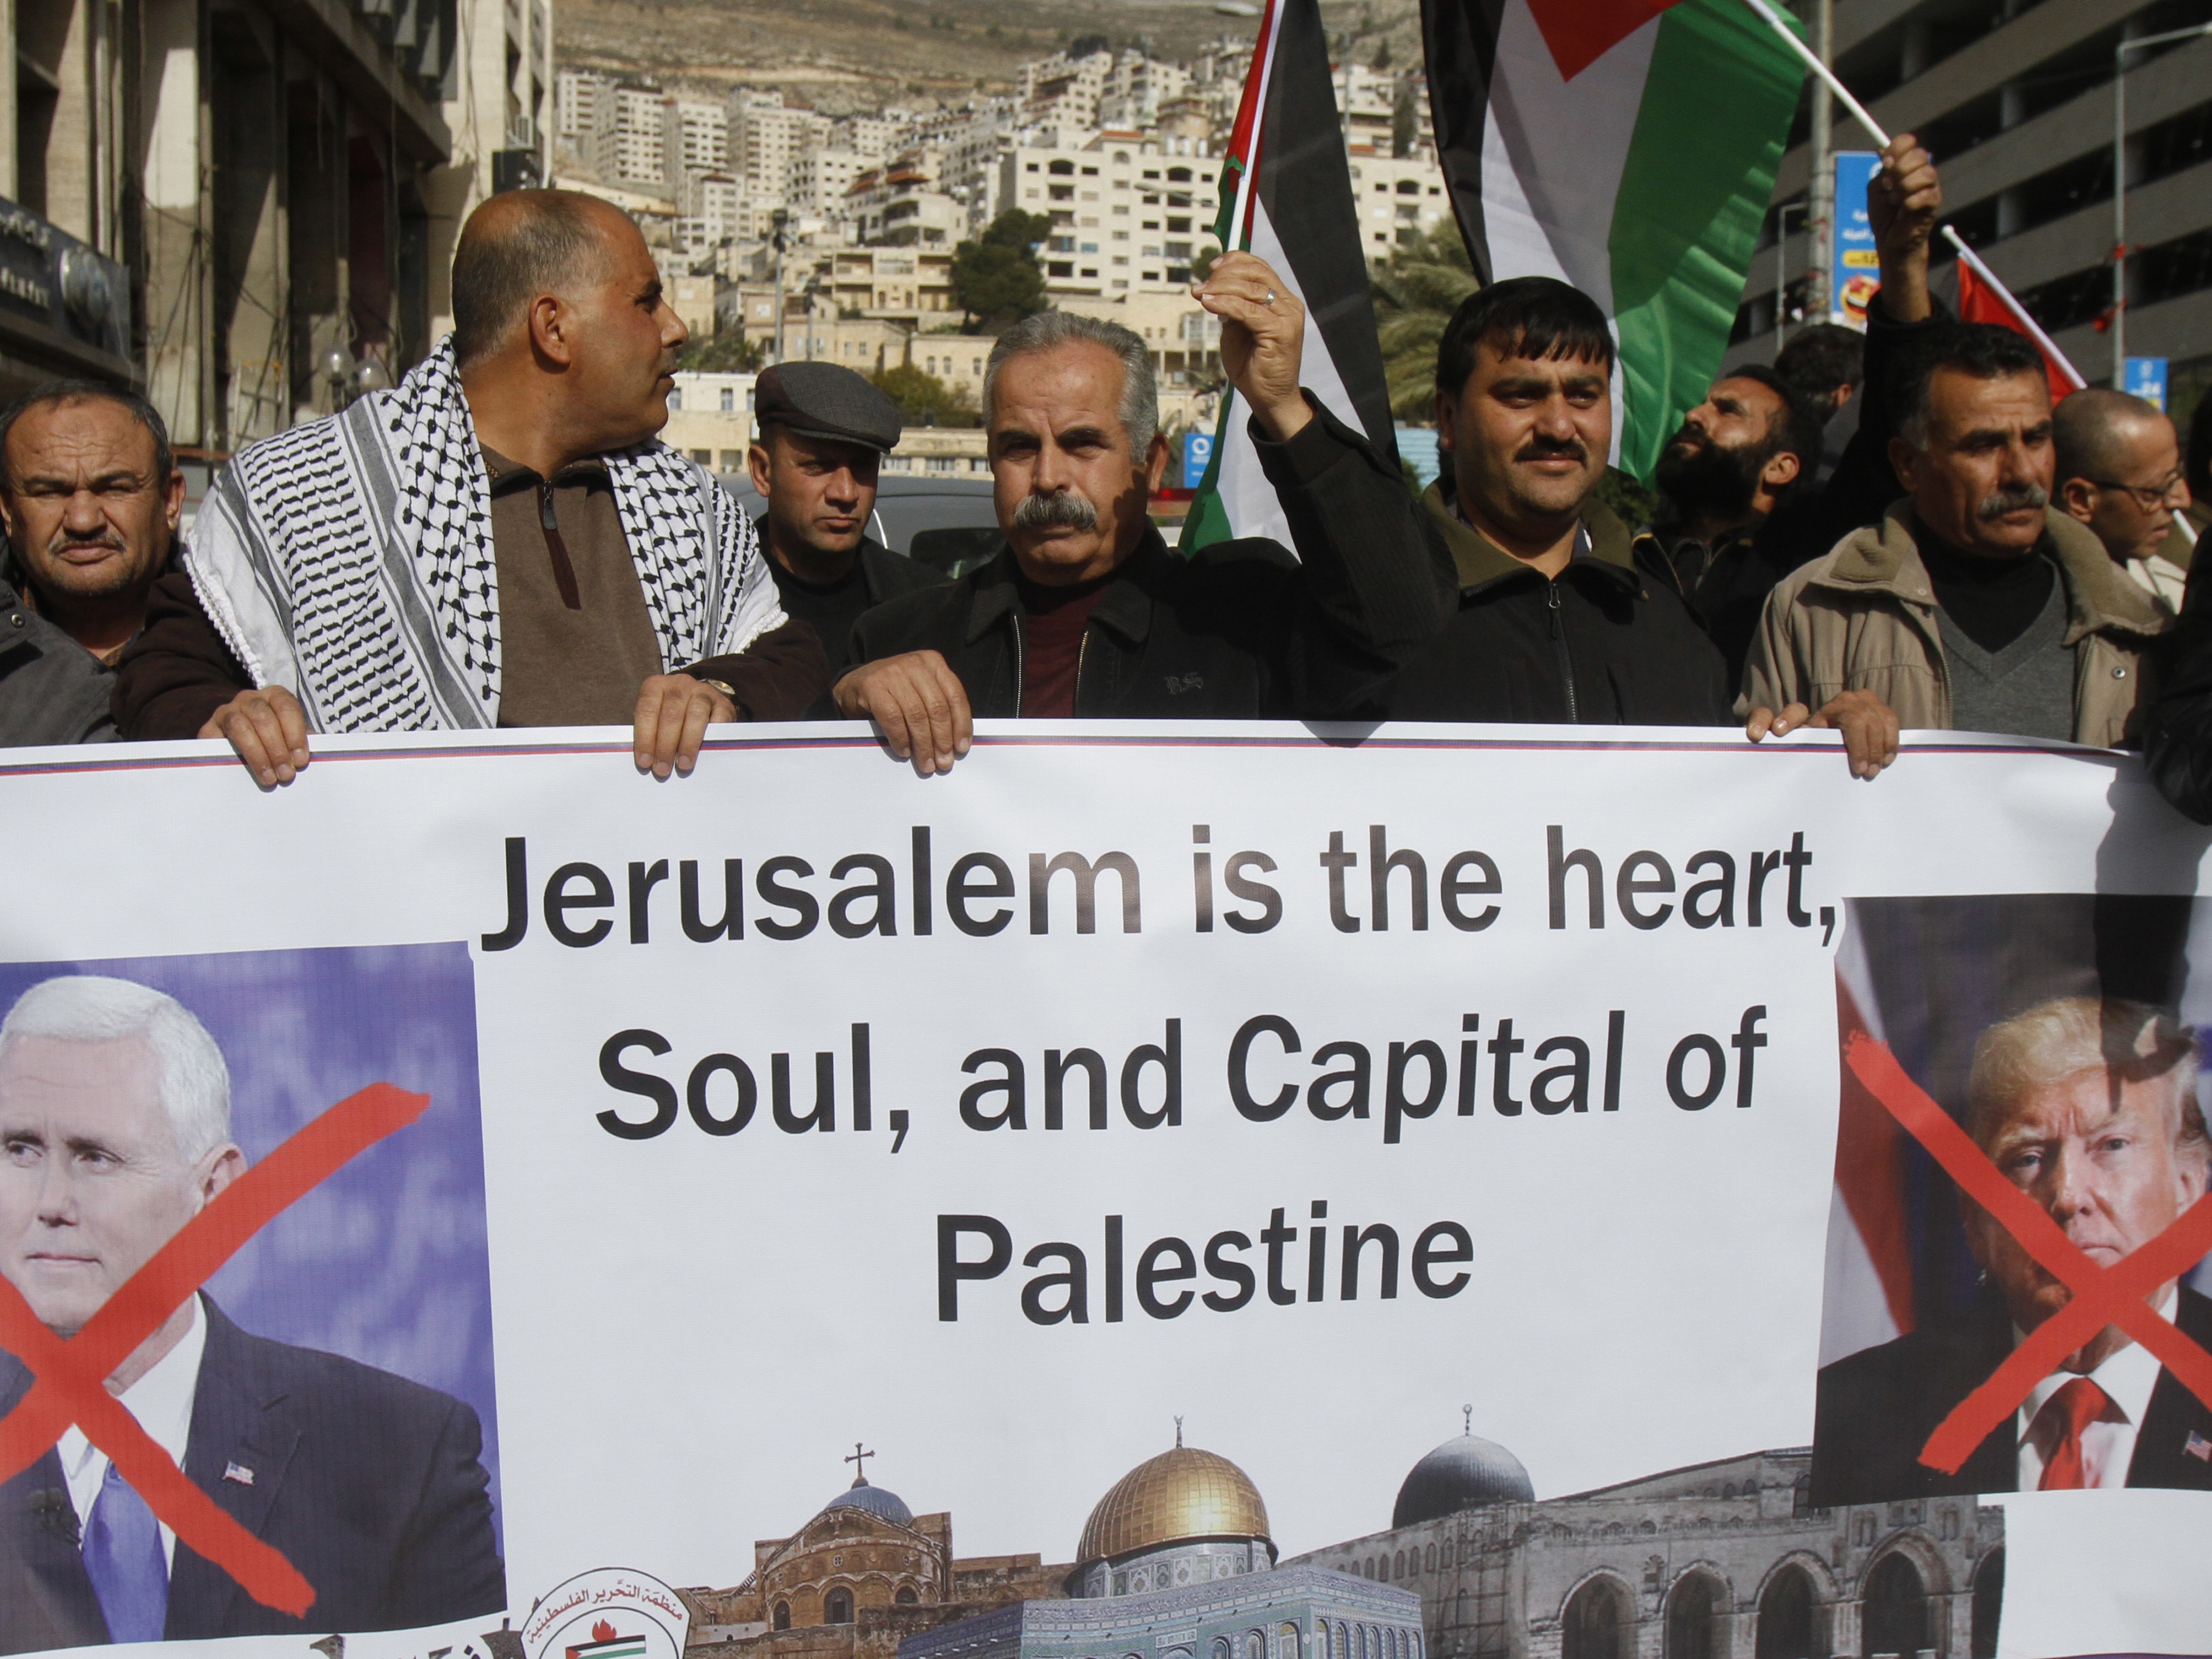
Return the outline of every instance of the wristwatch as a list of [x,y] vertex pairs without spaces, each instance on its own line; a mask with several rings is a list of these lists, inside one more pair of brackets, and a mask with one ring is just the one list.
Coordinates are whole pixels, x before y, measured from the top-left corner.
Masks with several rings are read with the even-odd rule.
[[700,683],[720,693],[730,701],[740,718],[749,718],[749,712],[732,686],[725,681],[700,677]]

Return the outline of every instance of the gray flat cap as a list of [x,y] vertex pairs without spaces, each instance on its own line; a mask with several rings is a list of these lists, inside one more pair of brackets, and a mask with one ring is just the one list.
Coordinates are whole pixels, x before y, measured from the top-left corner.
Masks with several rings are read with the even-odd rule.
[[755,415],[761,426],[780,425],[793,434],[865,446],[883,452],[895,448],[903,429],[899,410],[890,397],[853,370],[829,362],[800,362],[778,364],[761,372],[756,385]]

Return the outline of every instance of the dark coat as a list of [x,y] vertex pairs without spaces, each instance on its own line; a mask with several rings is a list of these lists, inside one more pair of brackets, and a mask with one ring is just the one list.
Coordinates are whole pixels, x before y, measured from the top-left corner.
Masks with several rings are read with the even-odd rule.
[[[176,1639],[410,1628],[499,1612],[507,1601],[475,1412],[452,1396],[343,1358],[246,1334],[204,1297],[207,1330],[183,1472],[247,1530],[280,1551],[316,1589],[316,1601],[303,1620],[262,1606],[179,1540],[173,1565],[165,1637]],[[0,1489],[0,1654],[106,1643],[109,1634],[82,1561],[58,1455],[53,1448]],[[30,1386],[28,1373],[12,1358],[0,1354],[0,1413],[13,1407]],[[252,1472],[251,1484],[223,1478],[233,1466]]]
[[[1962,1319],[1925,1328],[1834,1362],[1819,1372],[1809,1499],[1817,1508],[2013,1491],[2018,1487],[2016,1410],[1991,1432],[1954,1475],[1945,1475],[1918,1462],[1919,1451],[1948,1414],[2008,1357],[2014,1346],[2010,1317],[1997,1296],[1989,1292]],[[2212,1410],[2162,1368],[2139,1431],[2127,1480],[2128,1486],[2212,1490],[2212,1461],[2187,1454],[2191,1434],[2212,1445]],[[2174,1322],[2182,1334],[2202,1346],[2212,1346],[2212,1301],[2185,1286],[2179,1288]]]
[[1419,720],[1709,726],[1729,723],[1731,699],[1722,656],[1671,585],[1635,562],[1628,532],[1615,515],[1594,500],[1584,507],[1590,546],[1553,580],[1503,551],[1455,516],[1438,481],[1421,499],[1435,535],[1448,550],[1459,582],[1456,609],[1437,635],[1412,654],[1383,700],[1389,718]]
[[0,579],[0,747],[68,744],[113,740],[116,734],[110,710],[114,677],[70,636],[31,610],[11,585]]
[[[1348,718],[1366,711],[1401,654],[1435,630],[1447,592],[1403,482],[1360,437],[1323,410],[1287,444],[1271,443],[1254,429],[1254,442],[1291,525],[1297,556],[1272,539],[1249,538],[1215,543],[1188,558],[1173,554],[1151,528],[1093,602],[1074,698],[1079,718]],[[866,614],[854,629],[855,660],[865,662],[923,649],[939,651],[961,681],[977,718],[1020,714],[1024,607],[1011,550],[959,580],[892,600]]]
[[[855,553],[867,610],[904,594],[945,586],[951,579],[935,568],[887,549],[872,538],[864,536]],[[838,679],[857,663],[851,638],[834,639],[824,636],[820,640],[828,665],[828,679],[821,693],[802,716],[808,719],[835,719],[839,717],[831,693]],[[765,514],[754,520],[770,571],[781,593],[788,592],[787,580],[790,574],[767,549],[768,528]],[[791,605],[786,604],[787,615],[793,614]]]
[[2151,779],[2172,805],[2199,823],[2212,823],[2212,559],[2192,560],[2181,612],[2174,629],[2159,645],[2152,682],[2158,693],[2143,718],[2142,736]]

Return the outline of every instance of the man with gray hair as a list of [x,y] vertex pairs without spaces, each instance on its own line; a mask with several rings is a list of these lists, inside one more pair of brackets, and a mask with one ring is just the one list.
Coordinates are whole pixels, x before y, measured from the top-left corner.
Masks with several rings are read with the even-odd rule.
[[2092,386],[2074,392],[2059,402],[2053,416],[2057,505],[2096,535],[2116,565],[2170,614],[2180,611],[2187,572],[2160,552],[2191,498],[2174,424],[2166,414],[2147,401],[2122,391]]
[[[408,1628],[490,1613],[507,1604],[476,1413],[452,1396],[354,1362],[246,1334],[202,1292],[187,1296],[106,1378],[106,1388],[193,1484],[305,1576],[316,1597],[304,1619],[261,1605],[173,1533],[100,1448],[76,1425],[0,1489],[0,1654],[118,1642]],[[231,1137],[228,1068],[200,1021],[173,998],[131,981],[75,975],[41,981],[22,994],[0,1024],[0,1274],[55,1335],[74,1339],[159,1250],[246,1170],[246,1158]],[[22,1401],[33,1380],[16,1358],[0,1352],[0,1416]]]
[[1002,334],[988,362],[985,397],[1002,554],[958,582],[899,597],[863,615],[853,631],[854,667],[833,689],[841,712],[875,720],[892,753],[927,775],[948,769],[968,748],[972,717],[1332,718],[1360,714],[1404,654],[1440,627],[1455,592],[1449,558],[1426,538],[1418,507],[1395,467],[1299,386],[1305,308],[1265,262],[1246,252],[1224,254],[1194,294],[1223,323],[1223,366],[1251,416],[1253,441],[1290,522],[1296,552],[1260,538],[1212,544],[1188,559],[1172,555],[1146,514],[1168,461],[1147,346],[1127,328],[1070,313],[1042,312]]
[[[1822,1507],[1955,1493],[2151,1486],[2212,1490],[2212,1408],[2118,1325],[2106,1325],[2057,1363],[1955,1473],[1948,1475],[1918,1461],[1930,1434],[2033,1332],[2069,1305],[2075,1293],[1992,1215],[1961,1194],[1961,1226],[1984,1277],[1975,1304],[1961,1319],[1936,1322],[1826,1365],[1819,1376],[1810,1502]],[[1978,1042],[1968,1089],[1966,1130],[2001,1176],[2027,1195],[2095,1267],[2107,1269],[2155,1240],[2205,1194],[2212,1151],[2198,1098],[2196,1036],[2156,1010],[2132,1002],[2073,996],[2045,1003],[1987,1030]],[[2170,1279],[2144,1299],[2198,1347],[2212,1346],[2212,1301]]]
[[749,518],[704,470],[658,441],[685,327],[667,303],[653,258],[629,216],[608,203],[570,191],[513,191],[486,200],[462,227],[453,270],[456,331],[397,387],[246,448],[226,470],[198,515],[179,573],[157,584],[145,632],[121,660],[116,708],[125,738],[225,738],[264,788],[289,782],[308,761],[308,732],[622,724],[631,728],[635,764],[661,778],[691,767],[710,723],[798,716],[823,689],[828,672],[811,629],[787,623]]

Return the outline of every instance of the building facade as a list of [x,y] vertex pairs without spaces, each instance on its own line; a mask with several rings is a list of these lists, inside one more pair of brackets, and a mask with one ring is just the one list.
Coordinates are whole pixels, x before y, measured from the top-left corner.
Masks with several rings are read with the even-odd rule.
[[[2010,0],[1967,10],[1943,0],[1836,0],[1833,50],[1838,73],[1891,132],[1912,131],[1929,145],[1942,171],[1946,215],[2094,384],[2111,379],[2114,50],[2120,42],[2203,21],[2203,9],[2153,0],[2081,0],[2063,6]],[[2129,355],[2169,357],[2176,386],[2212,380],[2212,38],[2130,55],[2127,79],[2129,300],[2124,337]],[[1735,331],[1736,358],[1771,352],[1777,313],[1776,215],[1787,206],[1791,233],[1779,252],[1785,302],[1802,302],[1802,276],[1814,262],[1802,222],[1813,160],[1802,110],[1778,176],[1766,248],[1757,257]],[[1838,110],[1834,138],[1839,149],[1874,149],[1873,142]]]
[[1218,164],[1164,154],[1158,142],[1133,132],[1108,131],[1088,135],[1051,135],[1010,147],[1002,161],[1001,203],[1048,218],[1050,228],[1040,258],[1050,296],[1096,298],[1123,293],[1179,291],[1188,285],[1193,264],[1213,242]]

